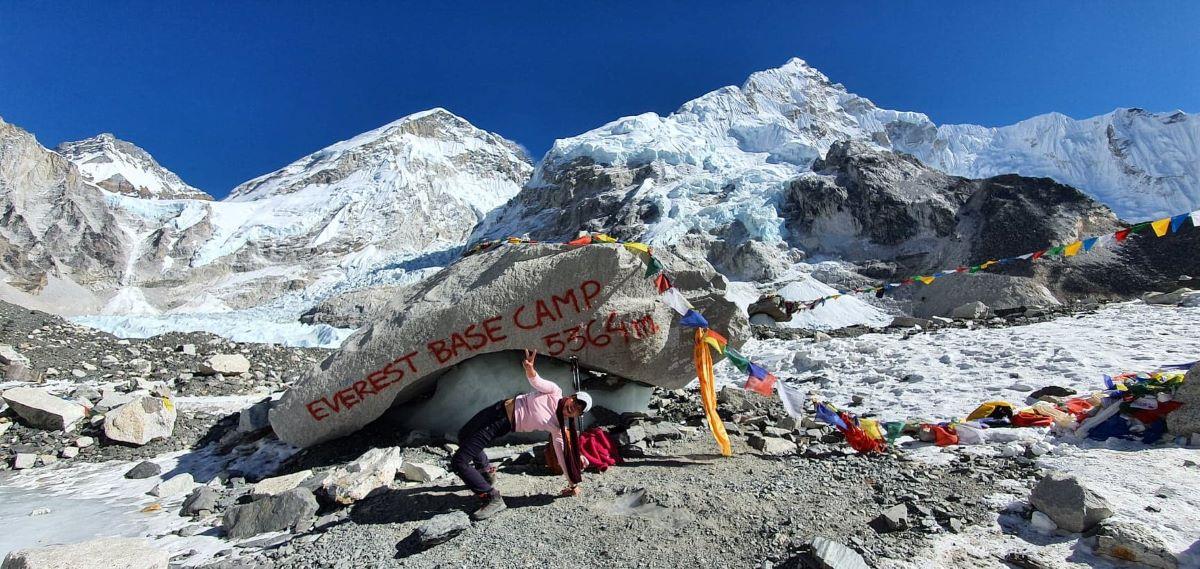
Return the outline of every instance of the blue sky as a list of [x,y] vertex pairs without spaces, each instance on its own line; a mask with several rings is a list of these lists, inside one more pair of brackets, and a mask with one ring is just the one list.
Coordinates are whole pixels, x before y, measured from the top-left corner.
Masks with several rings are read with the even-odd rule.
[[441,105],[482,127],[523,144],[538,160],[555,138],[575,135],[621,116],[651,111],[667,114],[686,101],[797,56],[882,107],[923,112],[939,123],[1005,124],[1054,110],[1080,119],[1123,107],[1200,112],[1200,2],[892,2],[851,3],[743,2],[511,2],[423,4],[394,2],[5,2],[0,14],[0,117],[33,132],[47,146],[108,131],[142,146],[188,182],[222,198],[235,184],[278,168],[310,152],[417,111]]

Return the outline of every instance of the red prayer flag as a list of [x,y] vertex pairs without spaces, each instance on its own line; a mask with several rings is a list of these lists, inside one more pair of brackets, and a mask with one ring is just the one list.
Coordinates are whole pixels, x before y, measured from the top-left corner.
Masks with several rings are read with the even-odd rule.
[[672,284],[664,272],[660,272],[655,279],[655,284],[657,289],[660,294],[665,292],[671,288],[672,288]]
[[584,236],[568,242],[567,244],[573,246],[577,246],[588,245],[592,243],[592,238],[589,234]]
[[1114,236],[1117,242],[1121,242],[1125,240],[1131,232],[1131,228],[1126,228],[1115,233]]
[[1037,260],[1043,257],[1046,252],[1046,250],[1043,250],[1032,253],[1031,260]]
[[753,391],[767,397],[773,396],[773,388],[777,378],[769,372],[764,379],[758,379],[753,376],[749,376],[744,386],[744,390]]

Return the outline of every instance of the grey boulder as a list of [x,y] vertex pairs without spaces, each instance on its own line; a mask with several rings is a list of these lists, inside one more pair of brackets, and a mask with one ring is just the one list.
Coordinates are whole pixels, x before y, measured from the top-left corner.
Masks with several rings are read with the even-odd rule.
[[1178,557],[1170,551],[1162,540],[1146,527],[1127,522],[1116,522],[1108,521],[1101,525],[1096,538],[1096,551],[1103,555],[1134,563],[1141,567],[1151,567],[1161,569],[1176,569],[1180,566]]
[[191,494],[185,499],[181,507],[180,516],[192,516],[201,515],[206,512],[216,512],[221,496],[214,488],[206,486],[199,486],[193,490]]
[[131,569],[168,569],[171,556],[166,552],[150,547],[144,540],[118,537],[104,537],[84,542],[65,545],[56,545],[40,548],[15,550],[9,553],[0,565],[0,569],[91,569],[99,567]]
[[424,522],[416,530],[416,537],[422,548],[428,548],[448,541],[462,532],[471,527],[471,520],[465,512],[457,511],[449,513],[437,515]]
[[246,357],[240,354],[217,354],[206,359],[200,366],[200,373],[208,375],[216,374],[231,375],[238,375],[249,372],[250,368],[250,363]]
[[1182,403],[1182,407],[1166,416],[1167,428],[1176,435],[1190,436],[1200,432],[1200,364],[1197,364],[1187,373],[1183,385],[1179,387],[1174,396],[1175,401]]
[[86,411],[83,406],[57,397],[41,389],[22,387],[5,390],[0,396],[20,418],[32,426],[40,429],[70,431],[85,417]]
[[155,463],[148,461],[142,461],[136,465],[124,474],[125,479],[144,479],[157,476],[162,472],[161,466]]
[[1060,528],[1073,533],[1079,533],[1089,530],[1114,514],[1108,502],[1098,494],[1083,485],[1077,478],[1057,472],[1051,472],[1037,483],[1031,494],[1030,502],[1035,508],[1050,517]]
[[974,301],[960,305],[951,312],[951,317],[957,319],[981,319],[986,317],[990,312],[989,307],[982,302]]
[[821,537],[814,537],[809,543],[810,550],[808,554],[810,564],[819,569],[869,569],[870,567],[857,552],[837,542]]
[[235,539],[241,539],[268,532],[286,530],[295,526],[299,523],[313,517],[319,508],[318,502],[312,492],[305,488],[296,488],[278,495],[266,497],[246,504],[230,507],[223,516],[222,523],[228,537]]
[[328,496],[340,504],[350,504],[367,497],[374,492],[389,487],[403,464],[401,449],[393,447],[371,449],[346,466],[338,468],[324,481],[323,487]]

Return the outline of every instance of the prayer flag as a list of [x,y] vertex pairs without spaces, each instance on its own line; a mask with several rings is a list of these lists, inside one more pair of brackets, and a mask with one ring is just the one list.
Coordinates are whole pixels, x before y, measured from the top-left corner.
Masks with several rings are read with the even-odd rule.
[[1098,237],[1090,237],[1092,238],[1085,239],[1082,243],[1082,247],[1084,252],[1090,251],[1095,245],[1099,239]]
[[680,324],[688,327],[699,328],[707,328],[709,324],[704,317],[693,309],[689,309],[683,316],[680,321]]
[[689,301],[675,288],[671,288],[661,294],[663,301],[681,315],[684,315],[693,308]]
[[715,381],[711,356],[702,341],[703,330],[696,330],[693,357],[699,383],[701,400],[709,427],[720,448],[722,455],[731,456],[731,448],[727,434],[722,421],[718,413],[715,389]]
[[1170,232],[1173,233],[1177,232],[1180,227],[1188,220],[1190,214],[1180,214],[1175,216],[1170,219]]
[[1063,250],[1063,257],[1071,257],[1077,255],[1081,249],[1083,245],[1081,241],[1077,241],[1066,246]]
[[1194,228],[1200,228],[1200,210],[1196,210],[1190,214],[1192,222]]
[[844,431],[849,428],[846,422],[829,406],[824,403],[818,402],[816,405],[816,413],[817,419],[834,426]]
[[935,279],[935,277],[931,276],[920,276],[922,277],[918,277],[918,280],[927,285],[931,284]]
[[804,409],[805,396],[800,390],[783,382],[777,382],[776,387],[785,410],[788,414],[795,418],[800,419],[805,416]]
[[588,245],[592,243],[592,238],[590,235],[586,235],[573,240],[568,242],[567,244],[573,246],[577,246]]
[[657,289],[660,294],[665,292],[673,287],[671,282],[665,273],[660,272],[655,279],[655,285]]
[[640,253],[649,254],[649,248],[646,244],[637,242],[631,242],[627,243],[624,243],[624,247],[628,250],[636,254]]
[[1143,222],[1137,224],[1130,228],[1131,232],[1136,234],[1141,232],[1148,228],[1152,226],[1152,222]]
[[748,368],[750,361],[733,347],[726,345],[724,350],[724,354],[736,368],[745,373],[748,373]]
[[1032,253],[1026,253],[1028,254],[1024,254],[1017,257],[1019,259],[1025,260],[1029,260],[1036,254]]
[[1031,259],[1035,261],[1038,260],[1044,256],[1046,252],[1046,250],[1042,250],[1036,252],[1031,255]]
[[878,423],[875,419],[865,418],[859,419],[860,426],[865,433],[872,438],[881,441],[885,440],[884,434],[883,434]]
[[964,266],[961,266],[957,268],[956,267],[955,272],[960,273],[968,272],[969,268]]
[[1127,238],[1131,231],[1131,228],[1127,228],[1118,231],[1113,235],[1117,243],[1123,242]]
[[1167,234],[1172,221],[1171,218],[1162,218],[1164,219],[1157,220],[1151,223],[1154,232],[1157,237],[1162,237]]
[[750,362],[748,366],[748,372],[751,376],[756,378],[763,379],[770,373],[763,368],[752,362]]
[[713,330],[710,329],[705,332],[704,342],[711,346],[718,354],[723,354],[728,341],[722,335]]
[[999,262],[996,260],[988,260],[980,265],[980,269],[986,269],[993,265],[997,264]]
[[744,389],[758,393],[769,398],[773,393],[777,378],[772,374],[768,373],[766,377],[762,379],[757,378],[753,376],[748,377],[744,385]]
[[650,256],[647,262],[647,267],[645,275],[646,278],[652,277],[662,271],[663,267],[660,261],[658,261],[656,257]]
[[1064,247],[1060,245],[1047,250],[1045,254],[1051,256],[1061,256],[1063,252]]
[[603,243],[614,243],[618,241],[614,238],[604,233],[600,233],[593,236],[594,240]]

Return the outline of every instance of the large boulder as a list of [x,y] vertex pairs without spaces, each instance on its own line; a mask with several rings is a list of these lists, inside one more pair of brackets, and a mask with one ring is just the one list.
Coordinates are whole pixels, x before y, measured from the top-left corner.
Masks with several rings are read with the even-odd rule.
[[250,363],[246,357],[240,354],[216,354],[206,359],[200,366],[200,373],[207,374],[239,375],[250,372]]
[[112,440],[137,445],[144,445],[155,439],[167,439],[172,435],[177,416],[176,408],[168,397],[141,396],[105,414],[104,435]]
[[1087,531],[1114,514],[1108,502],[1097,493],[1083,485],[1077,478],[1058,472],[1051,472],[1037,483],[1030,496],[1030,503],[1039,511],[1043,512],[1053,520],[1059,528],[1076,533]]
[[980,272],[975,274],[955,274],[941,277],[928,285],[905,287],[894,294],[898,299],[911,301],[910,314],[919,318],[930,318],[935,316],[950,317],[958,307],[977,301],[994,310],[1005,310],[1019,307],[1038,306],[1056,306],[1061,303],[1044,284],[1029,278]]
[[166,552],[150,547],[145,540],[119,537],[105,537],[79,543],[66,545],[55,545],[41,548],[14,550],[6,556],[0,569],[90,569],[98,567],[109,567],[127,569],[167,569],[170,562],[170,555]]
[[[271,426],[282,440],[298,446],[308,446],[355,432],[397,404],[429,391],[445,369],[485,353],[532,348],[562,360],[575,355],[584,367],[670,390],[684,386],[694,378],[692,330],[675,324],[679,317],[661,298],[641,256],[619,245],[570,246],[547,244],[504,245],[460,260],[405,294],[388,301],[386,316],[348,337],[342,348],[306,374],[270,411]],[[703,262],[689,264],[666,252],[655,252],[675,280],[674,285],[736,348],[748,337],[747,321],[735,305],[724,298],[725,280]]]
[[1174,400],[1183,404],[1180,408],[1166,417],[1168,428],[1171,432],[1177,435],[1190,436],[1200,432],[1200,362],[1192,367],[1186,376],[1183,384],[1174,395]]
[[54,396],[41,389],[20,387],[7,390],[0,395],[16,414],[31,426],[42,429],[68,431],[73,429],[87,414],[83,406]]
[[317,512],[319,505],[314,495],[306,488],[295,488],[281,494],[267,497],[246,504],[233,506],[226,511],[222,520],[227,536],[232,539],[241,539],[268,532],[286,530],[311,517]]
[[1175,569],[1179,567],[1179,559],[1151,529],[1143,525],[1126,521],[1107,521],[1101,525],[1096,537],[1096,551],[1103,555],[1134,563],[1141,567],[1161,569]]

